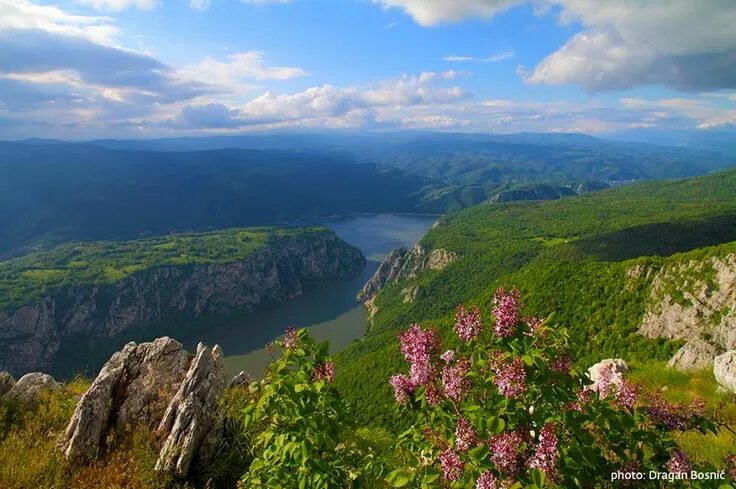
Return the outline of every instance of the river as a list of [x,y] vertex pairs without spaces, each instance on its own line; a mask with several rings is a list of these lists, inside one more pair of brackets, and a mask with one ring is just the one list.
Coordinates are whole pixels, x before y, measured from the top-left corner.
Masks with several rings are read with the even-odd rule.
[[381,260],[394,248],[413,246],[434,222],[435,218],[426,216],[400,215],[387,215],[359,216],[321,220],[313,223],[331,228],[345,241],[361,250],[367,259],[367,265],[357,276],[307,291],[302,295],[271,308],[220,321],[191,337],[181,339],[186,347],[193,350],[199,341],[209,345],[219,344],[225,353],[225,363],[229,376],[243,370],[257,377],[262,376],[269,357],[263,346],[282,334],[288,326],[311,328],[312,336],[320,341],[328,340],[333,352],[345,347],[354,340],[363,336],[367,323],[367,314],[363,306],[355,302],[355,295],[376,270]]

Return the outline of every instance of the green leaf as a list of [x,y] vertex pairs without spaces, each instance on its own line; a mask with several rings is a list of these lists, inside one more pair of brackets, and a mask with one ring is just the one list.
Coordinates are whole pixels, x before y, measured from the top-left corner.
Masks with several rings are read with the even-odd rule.
[[502,418],[496,417],[491,417],[488,421],[488,431],[492,434],[499,434],[504,430],[505,426],[505,422]]
[[536,486],[541,488],[543,485],[545,478],[545,473],[538,469],[533,469],[530,471],[532,480]]
[[398,468],[391,472],[386,479],[386,481],[390,487],[402,487],[406,486],[410,482],[412,478],[412,474],[402,468]]

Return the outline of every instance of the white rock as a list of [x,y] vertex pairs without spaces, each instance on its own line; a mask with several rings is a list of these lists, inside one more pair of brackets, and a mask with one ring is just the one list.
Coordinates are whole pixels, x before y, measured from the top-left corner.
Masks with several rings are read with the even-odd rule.
[[9,391],[10,391],[15,384],[15,380],[13,376],[8,372],[2,371],[4,372],[0,372],[0,398]]
[[668,366],[684,371],[700,370],[709,367],[712,363],[717,354],[717,349],[712,345],[700,339],[694,339],[689,341],[679,349],[675,355],[668,361]]
[[587,374],[594,386],[597,385],[601,378],[601,372],[607,368],[611,368],[611,376],[610,383],[614,385],[619,385],[623,379],[623,374],[629,370],[627,363],[622,359],[605,359],[589,367]]
[[37,401],[43,392],[52,391],[58,391],[62,389],[63,385],[57,382],[54,378],[49,375],[37,372],[29,373],[20,378],[10,390],[2,396],[2,401],[12,401],[24,404],[31,404]]
[[717,381],[724,390],[731,393],[736,393],[736,350],[731,350],[716,357],[714,361],[714,375]]

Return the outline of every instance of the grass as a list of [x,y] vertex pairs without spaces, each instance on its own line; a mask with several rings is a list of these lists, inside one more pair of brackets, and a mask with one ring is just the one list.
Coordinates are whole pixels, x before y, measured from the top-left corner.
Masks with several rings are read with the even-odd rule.
[[705,435],[693,430],[676,435],[677,442],[693,461],[699,464],[722,468],[725,455],[736,453],[736,396],[717,392],[717,384],[710,369],[687,373],[668,367],[662,362],[631,363],[630,378],[640,384],[649,392],[660,388],[667,399],[675,402],[688,403],[697,398],[705,400],[709,416],[722,427],[717,435],[711,434]]
[[54,393],[46,392],[33,407],[24,407],[16,404],[0,403],[0,488],[5,489],[60,489],[73,488],[96,489],[191,489],[195,487],[232,488],[248,466],[247,439],[242,427],[241,410],[249,400],[244,389],[229,389],[221,401],[225,415],[225,428],[222,439],[222,445],[212,464],[200,473],[195,473],[191,482],[180,483],[154,470],[161,441],[153,431],[144,427],[138,427],[131,432],[108,438],[107,445],[113,448],[103,453],[92,463],[78,466],[68,464],[56,446],[71,417],[78,399],[90,384],[86,379],[77,378],[66,385],[62,391]]
[[42,296],[62,287],[79,287],[109,285],[141,272],[157,267],[199,265],[229,263],[240,261],[275,240],[331,233],[328,229],[313,227],[309,228],[244,228],[205,233],[171,235],[162,237],[120,242],[106,241],[73,243],[59,246],[50,251],[34,253],[18,258],[0,262],[0,310],[8,310],[37,301]]

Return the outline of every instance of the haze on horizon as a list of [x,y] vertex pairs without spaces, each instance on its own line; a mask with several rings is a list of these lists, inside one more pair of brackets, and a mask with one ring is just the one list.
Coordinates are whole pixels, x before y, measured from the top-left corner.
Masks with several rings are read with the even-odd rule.
[[73,139],[165,137],[274,131],[390,131],[417,130],[506,133],[524,131],[605,134],[629,130],[733,130],[736,123],[736,2],[729,0],[603,0],[596,2],[581,0],[255,0],[0,0],[0,140],[36,137]]

